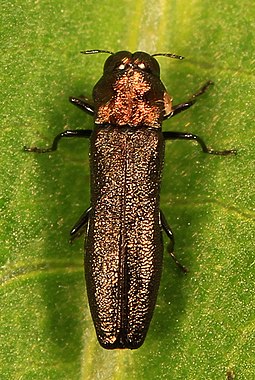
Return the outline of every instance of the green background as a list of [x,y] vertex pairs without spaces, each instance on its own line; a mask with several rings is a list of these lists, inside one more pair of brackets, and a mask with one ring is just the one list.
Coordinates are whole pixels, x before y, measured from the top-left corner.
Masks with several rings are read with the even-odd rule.
[[[158,379],[215,380],[226,379],[227,371],[233,371],[237,380],[253,380],[255,364],[254,337],[254,178],[254,98],[255,4],[251,1],[186,0],[176,1],[66,1],[3,1],[1,5],[2,26],[1,37],[1,169],[0,173],[1,199],[1,379],[73,379]],[[165,252],[163,276],[154,316],[144,345],[139,350],[105,351],[97,343],[86,298],[83,269],[83,238],[69,246],[68,241],[69,230],[89,203],[89,183],[88,141],[75,139],[62,141],[58,151],[49,155],[25,154],[22,150],[23,145],[48,146],[56,134],[64,129],[91,128],[94,120],[68,103],[68,96],[91,95],[93,86],[100,76],[106,55],[82,56],[80,50],[99,49],[176,53],[187,57],[182,62],[162,57],[157,58],[161,66],[161,78],[176,103],[184,101],[209,78],[216,84],[191,109],[164,123],[164,130],[187,131],[198,134],[214,149],[238,149],[238,155],[234,157],[206,156],[193,142],[167,142],[161,197],[161,205],[175,234],[177,256],[189,270],[188,276],[182,275]]]

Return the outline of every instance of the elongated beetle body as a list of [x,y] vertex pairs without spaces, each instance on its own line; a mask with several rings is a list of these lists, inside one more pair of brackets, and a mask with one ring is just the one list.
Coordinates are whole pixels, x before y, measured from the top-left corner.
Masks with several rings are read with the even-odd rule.
[[[162,132],[161,128],[163,120],[172,117],[193,105],[197,96],[202,95],[212,82],[208,82],[186,102],[173,106],[172,101],[160,79],[159,65],[154,57],[146,53],[121,51],[114,54],[108,51],[95,50],[82,52],[88,54],[105,52],[110,54],[105,63],[103,76],[93,88],[93,105],[85,98],[70,98],[70,102],[95,117],[95,130],[73,130],[65,131],[55,137],[51,148],[45,149],[24,147],[26,151],[42,153],[56,150],[60,139],[64,137],[81,137],[90,138],[91,194],[91,204],[71,230],[72,239],[78,236],[86,229],[85,258],[85,274],[89,303],[99,343],[105,348],[127,348],[134,349],[141,346],[145,338],[154,310],[162,269],[163,242],[161,232],[163,227],[170,241],[170,254],[177,264],[185,271],[174,255],[174,239],[173,234],[159,206],[161,176],[164,157],[165,139],[185,139],[198,141],[204,153],[223,155],[236,154],[234,150],[216,151],[209,149],[200,137],[189,133],[173,132]],[[184,57],[169,54],[155,54],[180,59]]]

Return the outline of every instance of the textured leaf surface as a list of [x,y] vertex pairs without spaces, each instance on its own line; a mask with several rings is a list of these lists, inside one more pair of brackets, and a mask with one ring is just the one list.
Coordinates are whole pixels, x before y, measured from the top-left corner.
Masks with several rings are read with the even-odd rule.
[[[237,380],[253,380],[255,363],[254,340],[254,152],[254,62],[255,40],[254,18],[255,6],[249,1],[141,1],[74,1],[4,1],[2,5],[1,62],[2,71],[1,108],[1,228],[1,379],[80,379],[159,379],[216,380],[225,379],[228,371],[234,371]],[[88,142],[79,140],[63,141],[58,151],[50,155],[35,155],[22,152],[23,145],[48,146],[55,135],[64,129],[91,128],[93,120],[68,103],[68,96],[90,95],[94,84],[100,77],[105,56],[81,56],[78,51],[93,48],[155,52],[173,52],[187,57],[183,62],[160,58],[162,80],[177,103],[186,99],[204,82],[210,78],[216,85],[191,109],[164,124],[164,130],[189,131],[200,135],[214,149],[237,148],[237,157],[216,157],[203,155],[196,144],[189,142],[167,142],[161,201],[162,207],[175,233],[177,257],[189,268],[189,275],[183,276],[165,254],[163,277],[154,317],[145,344],[137,351],[107,351],[100,348],[96,340],[85,293],[83,269],[83,241],[68,245],[68,231],[89,204]]]

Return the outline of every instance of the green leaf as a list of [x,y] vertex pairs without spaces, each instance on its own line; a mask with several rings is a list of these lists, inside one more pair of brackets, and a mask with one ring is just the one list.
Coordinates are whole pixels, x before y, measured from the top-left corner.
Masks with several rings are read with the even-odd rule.
[[[37,1],[3,0],[2,5],[2,24],[1,61],[3,67],[1,98],[2,109],[1,138],[2,167],[0,175],[1,187],[1,355],[2,379],[133,379],[216,380],[225,379],[228,371],[234,371],[237,380],[253,380],[255,363],[254,340],[254,145],[254,52],[255,48],[254,3],[246,1],[130,1]],[[96,340],[85,293],[83,269],[83,241],[77,241],[71,246],[67,243],[70,228],[89,204],[88,142],[84,141],[62,141],[58,151],[49,155],[26,154],[22,150],[23,145],[49,146],[54,136],[64,129],[89,128],[94,124],[90,118],[68,103],[68,96],[91,95],[92,88],[101,75],[105,55],[81,56],[80,50],[93,49],[169,52],[183,55],[187,58],[181,62],[159,56],[162,79],[176,103],[186,100],[209,78],[216,84],[190,109],[164,124],[164,130],[188,131],[200,135],[208,145],[217,149],[237,148],[238,156],[222,157],[204,155],[195,143],[180,141],[167,142],[161,201],[162,207],[175,234],[177,257],[190,269],[187,277],[179,272],[165,252],[163,276],[154,316],[144,345],[138,350],[108,351],[101,348]]]

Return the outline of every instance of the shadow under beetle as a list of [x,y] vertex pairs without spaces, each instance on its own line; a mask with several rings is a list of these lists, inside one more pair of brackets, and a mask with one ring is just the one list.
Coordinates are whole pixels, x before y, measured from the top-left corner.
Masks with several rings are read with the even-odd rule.
[[85,256],[85,274],[89,304],[99,343],[106,349],[123,348],[135,349],[141,346],[145,338],[154,310],[162,269],[162,258],[163,252],[162,229],[166,232],[170,242],[170,254],[177,264],[185,272],[185,268],[179,263],[174,254],[174,236],[159,206],[160,197],[159,193],[164,156],[165,140],[183,139],[196,141],[201,147],[204,153],[220,155],[236,154],[234,150],[216,151],[208,148],[200,137],[191,133],[173,132],[161,132],[162,122],[187,109],[195,103],[197,97],[204,93],[213,82],[209,81],[186,102],[174,105],[160,78],[160,67],[154,56],[160,55],[178,59],[184,58],[173,54],[156,54],[152,55],[142,52],[131,53],[125,50],[115,53],[103,50],[89,50],[81,53],[90,54],[105,52],[110,54],[105,63],[103,75],[93,89],[93,105],[85,98],[70,98],[70,102],[94,117],[95,125],[94,130],[67,130],[56,136],[50,148],[25,147],[25,151],[43,153],[56,150],[59,142],[63,137],[79,137],[90,138],[91,199],[90,206],[82,215],[71,231],[72,238],[78,237],[86,229]]

